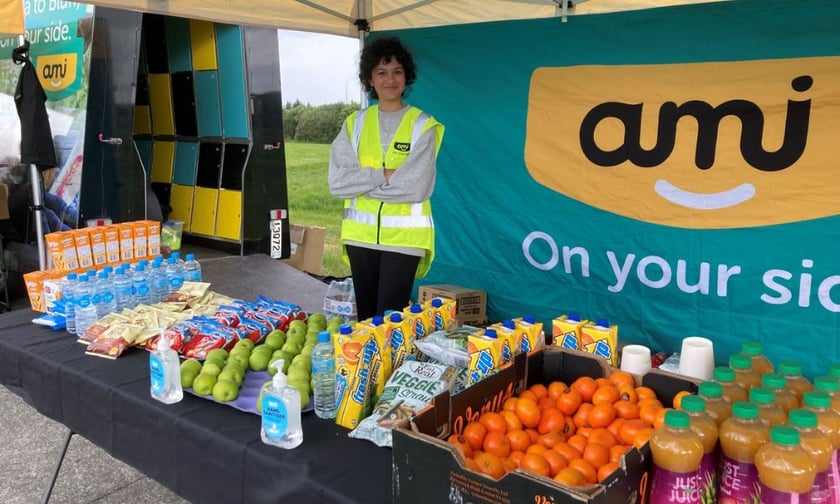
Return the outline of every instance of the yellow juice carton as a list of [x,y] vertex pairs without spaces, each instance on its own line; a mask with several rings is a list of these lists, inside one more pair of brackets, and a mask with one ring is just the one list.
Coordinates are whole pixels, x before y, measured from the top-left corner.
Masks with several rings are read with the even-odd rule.
[[385,324],[386,338],[390,342],[392,359],[391,368],[393,370],[398,369],[401,364],[406,360],[416,360],[418,351],[411,335],[411,330],[407,321],[403,318],[403,314],[399,312],[393,312],[385,317]]
[[46,306],[44,297],[43,286],[44,281],[50,277],[50,271],[44,271],[36,270],[23,275],[24,281],[32,310],[40,312],[46,312]]
[[582,349],[580,343],[581,328],[589,321],[581,320],[578,314],[574,313],[568,313],[555,318],[552,322],[552,330],[553,344],[564,348],[578,350]]
[[610,326],[607,319],[601,318],[594,322],[590,322],[584,325],[581,329],[580,341],[582,350],[604,357],[613,367],[617,366],[617,355],[618,325]]
[[336,359],[336,399],[337,403],[336,418],[336,424],[352,429],[365,417],[368,402],[371,383],[371,366],[376,350],[376,342],[367,329],[352,330],[347,326],[347,330],[340,330],[334,340]]
[[146,224],[147,244],[147,255],[151,257],[160,255],[161,251],[161,222],[152,220],[141,221]]
[[517,337],[521,351],[528,353],[538,349],[544,345],[544,341],[543,324],[540,322],[536,322],[534,318],[529,316],[524,316],[513,320],[517,333]]
[[371,337],[375,340],[376,346],[376,351],[372,365],[372,375],[373,379],[372,390],[372,395],[374,399],[371,404],[376,404],[375,398],[381,395],[387,381],[390,377],[392,372],[391,363],[392,358],[391,353],[391,347],[386,334],[386,324],[383,316],[377,315],[369,319],[359,322],[355,325],[355,329],[364,328],[370,331]]
[[73,235],[79,267],[84,269],[91,268],[94,266],[90,237],[86,229],[79,229],[75,230],[69,231]]
[[495,331],[498,337],[503,340],[504,344],[503,349],[503,359],[505,363],[510,362],[513,358],[514,355],[521,352],[519,337],[515,327],[515,323],[511,320],[507,320],[492,325],[487,328]]
[[148,229],[145,221],[135,221],[131,223],[134,249],[134,257],[137,259],[142,259],[147,257],[148,253],[148,235],[147,233]]
[[441,330],[453,329],[456,325],[456,302],[450,299],[435,297],[425,303],[424,307],[427,317],[430,322],[430,332]]
[[90,239],[93,261],[95,266],[103,266],[108,263],[107,256],[104,227],[92,227],[87,228]]
[[403,310],[403,318],[407,321],[412,342],[424,338],[433,331],[432,327],[432,323],[422,305],[418,303],[414,303]]
[[117,225],[119,231],[120,261],[132,261],[134,258],[134,240],[133,227],[132,223],[121,223]]
[[45,235],[48,251],[52,260],[54,268],[60,270],[73,270],[79,267],[76,251],[75,243],[72,230],[63,232],[56,232]]
[[487,335],[487,330],[479,329],[477,332],[467,335],[468,351],[469,359],[467,373],[467,384],[471,385],[479,381],[493,370],[499,368],[503,363],[503,340],[497,337],[494,330],[490,329],[491,333]]
[[116,225],[102,227],[104,233],[106,256],[106,260],[108,264],[115,264],[121,262],[120,245],[120,228]]

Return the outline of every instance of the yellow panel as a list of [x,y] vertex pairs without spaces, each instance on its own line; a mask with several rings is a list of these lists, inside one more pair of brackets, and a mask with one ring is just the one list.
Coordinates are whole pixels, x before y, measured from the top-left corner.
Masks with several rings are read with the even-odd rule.
[[151,134],[151,124],[150,107],[147,105],[135,105],[133,133],[136,134]]
[[174,135],[174,125],[170,78],[169,74],[149,74],[150,101],[151,109],[151,117],[154,134],[159,135]]
[[195,190],[193,210],[193,217],[191,225],[191,232],[212,236],[215,235],[215,230],[218,196],[219,190],[215,189],[196,187]]
[[173,163],[175,147],[175,142],[169,141],[164,141],[156,140],[154,144],[151,175],[151,182],[158,182],[168,183],[172,182]]
[[169,217],[170,220],[184,221],[183,231],[188,232],[191,228],[191,220],[193,204],[193,193],[194,187],[188,186],[173,184],[171,188],[170,206],[173,207]]
[[242,193],[238,191],[225,190],[223,189],[219,191],[219,208],[216,226],[216,236],[240,241],[241,220],[241,211]]
[[216,46],[214,26],[212,22],[190,19],[190,37],[192,52],[193,70],[217,70]]

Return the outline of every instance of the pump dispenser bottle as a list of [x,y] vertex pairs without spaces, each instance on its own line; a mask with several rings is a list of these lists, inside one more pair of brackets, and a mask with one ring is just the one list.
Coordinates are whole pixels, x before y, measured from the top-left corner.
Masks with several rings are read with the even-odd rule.
[[264,443],[286,449],[292,449],[300,445],[303,440],[303,433],[301,423],[301,400],[298,390],[287,385],[287,376],[283,373],[284,359],[278,359],[271,364],[277,371],[272,380],[272,385],[265,389],[261,404],[262,414],[261,439]]

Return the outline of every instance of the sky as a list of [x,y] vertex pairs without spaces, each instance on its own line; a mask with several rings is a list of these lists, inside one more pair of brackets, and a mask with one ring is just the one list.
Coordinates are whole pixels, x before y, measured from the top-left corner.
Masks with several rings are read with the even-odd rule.
[[298,100],[304,104],[319,105],[340,102],[360,102],[360,86],[358,78],[359,40],[353,38],[284,30],[278,30],[278,36],[282,100],[284,104]]

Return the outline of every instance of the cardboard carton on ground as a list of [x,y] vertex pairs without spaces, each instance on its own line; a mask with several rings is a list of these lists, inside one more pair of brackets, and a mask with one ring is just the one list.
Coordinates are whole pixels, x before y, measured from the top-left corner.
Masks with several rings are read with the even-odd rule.
[[3,183],[0,183],[0,220],[8,219],[10,218],[10,214],[8,201],[9,193],[7,184]]
[[[406,503],[449,502],[454,498],[459,502],[526,503],[551,503],[624,504],[632,502],[644,502],[650,490],[652,462],[649,447],[633,448],[626,453],[619,469],[601,484],[572,488],[563,486],[548,479],[518,470],[509,473],[498,480],[465,469],[462,454],[444,440],[451,433],[460,432],[469,421],[476,419],[485,411],[499,411],[506,399],[519,391],[516,374],[522,370],[514,364],[456,395],[440,394],[434,402],[415,417],[410,428],[395,428],[393,434],[393,502]],[[571,383],[580,376],[605,377],[615,370],[602,359],[587,352],[550,348],[527,355],[525,386],[559,380]],[[643,376],[642,383],[655,391],[664,404],[670,404],[675,394],[681,390],[696,391],[696,382],[654,370]]]
[[456,300],[456,321],[458,325],[463,325],[484,326],[487,322],[487,316],[486,309],[487,299],[486,292],[470,288],[452,285],[442,284],[437,284],[433,285],[423,285],[419,287],[418,296],[418,302],[424,303],[431,299],[438,297]]
[[286,264],[302,271],[317,274],[321,274],[323,261],[326,230],[324,227],[314,226],[306,226],[290,224],[291,256],[281,261]]

